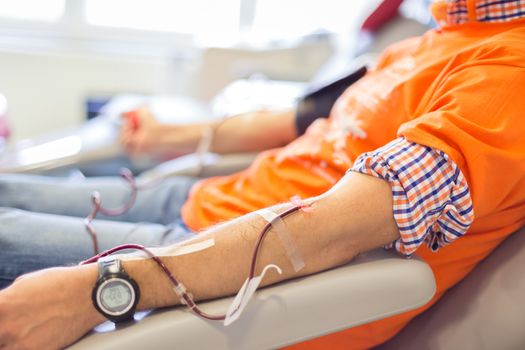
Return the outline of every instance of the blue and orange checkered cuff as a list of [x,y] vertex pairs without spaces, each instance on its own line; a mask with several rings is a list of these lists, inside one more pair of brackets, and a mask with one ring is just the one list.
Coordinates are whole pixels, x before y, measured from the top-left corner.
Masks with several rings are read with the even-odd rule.
[[[475,3],[475,12],[473,15],[477,22],[508,22],[525,17],[525,0],[477,0]],[[448,24],[461,24],[469,22],[469,13],[467,0],[447,0],[447,20]]]
[[389,182],[392,188],[394,217],[400,233],[400,238],[386,248],[394,248],[402,254],[406,256],[413,254],[421,244],[425,243],[434,251],[464,235],[472,223],[474,216],[471,198],[467,182],[457,165],[444,152],[425,146],[410,142],[403,138],[399,138],[374,151],[365,153],[359,156],[350,170],[361,173],[381,178]]

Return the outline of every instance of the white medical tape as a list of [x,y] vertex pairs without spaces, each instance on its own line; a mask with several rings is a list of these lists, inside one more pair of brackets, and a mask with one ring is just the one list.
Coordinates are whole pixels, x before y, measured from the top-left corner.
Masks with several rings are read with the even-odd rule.
[[[207,249],[215,245],[215,241],[213,237],[208,239],[194,243],[185,245],[175,245],[164,247],[147,248],[148,250],[158,257],[168,257],[179,256],[197,252],[203,250]],[[138,252],[127,254],[119,254],[118,256],[123,260],[141,259],[142,258],[147,257],[146,253],[139,251]]]
[[209,152],[211,145],[213,141],[215,130],[216,127],[211,126],[206,128],[203,132],[200,140],[198,144],[195,152],[198,156],[200,158],[205,154]]
[[188,254],[207,249],[215,245],[214,237],[208,239],[194,243],[186,245],[178,245],[160,248],[156,248],[162,251],[166,255],[158,254],[156,256],[176,256]]
[[270,265],[266,265],[260,275],[255,277],[251,279],[246,279],[246,280],[234,299],[232,303],[228,309],[224,321],[224,326],[228,326],[237,320],[250,300],[251,300],[254,294],[261,282],[264,276],[269,269],[272,268],[276,269],[279,274],[282,274],[282,270],[278,266],[273,264],[268,264]]
[[256,213],[272,225],[272,227],[277,234],[280,240],[286,251],[287,255],[291,262],[295,272],[301,270],[305,265],[305,264],[298,250],[296,245],[287,228],[283,220],[279,216],[279,215],[267,209],[262,209],[255,212]]

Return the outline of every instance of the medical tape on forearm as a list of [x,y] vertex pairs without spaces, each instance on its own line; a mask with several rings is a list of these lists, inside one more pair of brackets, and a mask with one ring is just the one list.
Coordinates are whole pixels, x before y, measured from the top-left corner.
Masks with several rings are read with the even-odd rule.
[[227,326],[231,324],[237,320],[252,297],[259,286],[264,276],[269,269],[272,268],[276,269],[279,274],[283,272],[278,266],[273,264],[268,264],[270,265],[266,265],[260,275],[252,278],[253,279],[246,279],[243,285],[237,294],[232,303],[228,309],[226,313],[224,321],[224,325]]
[[195,152],[198,160],[197,169],[195,176],[200,176],[205,168],[206,162],[206,155],[211,152],[212,147],[217,131],[222,124],[229,118],[224,118],[206,127],[203,131],[200,139],[197,145]]
[[301,256],[299,251],[283,220],[275,213],[268,209],[262,209],[255,212],[256,213],[272,225],[272,229],[276,232],[285,250],[287,255],[291,262],[295,272],[301,270],[305,265],[304,261]]
[[[207,249],[215,245],[215,241],[213,237],[208,239],[194,243],[190,244],[182,245],[175,245],[164,247],[149,248],[149,251],[153,253],[156,257],[171,257],[184,255],[193,253]],[[123,260],[140,259],[144,258],[144,253],[140,251],[134,253],[118,255]]]

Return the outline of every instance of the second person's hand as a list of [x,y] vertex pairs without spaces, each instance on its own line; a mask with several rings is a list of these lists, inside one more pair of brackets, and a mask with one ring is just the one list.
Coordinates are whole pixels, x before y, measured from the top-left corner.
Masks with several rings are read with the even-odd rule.
[[122,114],[123,122],[119,138],[120,143],[129,155],[134,156],[139,156],[146,155],[164,158],[171,158],[192,152],[195,148],[202,133],[203,125],[172,125],[159,123],[155,117],[147,107],[142,107],[132,111],[126,112]]

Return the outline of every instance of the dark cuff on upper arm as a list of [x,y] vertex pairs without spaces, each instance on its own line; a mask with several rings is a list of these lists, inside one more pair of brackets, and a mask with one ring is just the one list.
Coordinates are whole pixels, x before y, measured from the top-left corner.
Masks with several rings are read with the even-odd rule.
[[339,96],[351,85],[365,75],[367,70],[364,66],[334,81],[320,85],[312,86],[302,98],[298,102],[295,118],[295,122],[297,135],[302,135],[310,125],[318,118],[325,118],[329,116],[332,107]]

